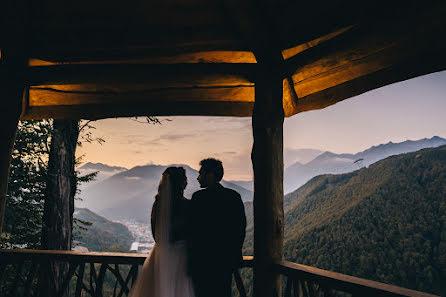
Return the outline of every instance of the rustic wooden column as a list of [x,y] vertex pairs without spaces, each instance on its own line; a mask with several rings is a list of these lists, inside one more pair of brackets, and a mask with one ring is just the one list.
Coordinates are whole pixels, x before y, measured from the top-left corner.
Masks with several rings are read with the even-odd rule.
[[[11,156],[17,128],[17,126],[21,110],[21,102],[23,91],[23,84],[15,79],[7,79],[4,71],[0,77],[1,82],[0,85],[0,99],[3,105],[0,109],[0,191],[0,234],[2,231],[5,213],[7,189]],[[1,64],[0,67],[4,67]]]
[[270,59],[263,59],[259,62],[260,70],[255,87],[255,105],[252,118],[252,123],[254,142],[251,156],[254,170],[254,297],[278,297],[281,293],[280,277],[272,270],[272,263],[282,261],[283,247],[284,221],[283,208],[283,126],[284,114],[282,102],[283,87],[280,72],[277,68],[279,64]]
[[8,182],[11,154],[15,138],[18,122],[22,107],[22,101],[25,84],[24,73],[27,64],[26,43],[26,34],[25,29],[27,25],[26,19],[27,11],[24,7],[26,1],[7,1],[2,7],[0,14],[3,23],[2,30],[3,41],[0,56],[0,98],[1,102],[0,115],[0,220],[0,235],[2,231],[5,212],[7,188]]

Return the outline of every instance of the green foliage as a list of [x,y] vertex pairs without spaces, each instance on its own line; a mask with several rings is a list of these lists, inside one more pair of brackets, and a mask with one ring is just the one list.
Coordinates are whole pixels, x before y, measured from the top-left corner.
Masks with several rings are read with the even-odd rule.
[[6,209],[3,232],[5,233],[0,244],[3,247],[17,247],[38,248],[40,244],[42,221],[43,206],[45,194],[47,165],[50,139],[52,128],[50,121],[21,121],[18,125],[18,129],[11,160],[10,173],[6,203]]
[[285,198],[286,213],[285,217],[286,223],[284,250],[285,258],[291,261],[360,277],[446,296],[446,215],[446,146],[437,148],[422,150],[418,152],[391,157],[352,173],[340,175],[325,175],[314,178],[305,185]]
[[[0,241],[0,247],[5,248],[27,248],[38,249],[40,245],[42,226],[42,219],[47,179],[47,169],[51,137],[53,130],[52,121],[48,120],[40,121],[19,121],[13,151],[11,157],[11,162],[6,203],[6,209],[3,232]],[[92,136],[90,129],[95,129],[89,122],[82,127],[81,142],[88,142],[97,141],[102,144],[103,139],[97,139]],[[96,177],[97,173],[91,173],[81,177],[76,171],[77,184],[91,181]],[[74,219],[74,224],[81,228],[89,225],[89,222]]]

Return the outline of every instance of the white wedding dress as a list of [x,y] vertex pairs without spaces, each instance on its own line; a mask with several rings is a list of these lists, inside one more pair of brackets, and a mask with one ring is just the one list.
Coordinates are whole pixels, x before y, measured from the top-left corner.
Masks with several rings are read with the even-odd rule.
[[159,188],[159,209],[156,226],[157,241],[151,251],[140,270],[137,279],[129,293],[128,297],[195,297],[191,278],[187,275],[187,254],[185,241],[177,241],[173,243],[169,242],[171,226],[171,203],[173,198],[170,189],[170,183],[168,175],[163,175]]

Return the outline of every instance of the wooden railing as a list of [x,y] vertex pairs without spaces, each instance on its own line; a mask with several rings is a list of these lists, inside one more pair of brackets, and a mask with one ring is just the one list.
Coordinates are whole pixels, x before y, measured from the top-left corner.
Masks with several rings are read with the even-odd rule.
[[[69,270],[63,281],[57,296],[108,296],[119,297],[127,295],[137,276],[139,266],[143,264],[148,254],[122,253],[89,252],[35,250],[0,250],[0,296],[6,296],[10,297],[17,296],[38,296],[38,271],[41,264],[51,261],[69,262]],[[246,297],[246,290],[238,270],[235,270],[234,278],[240,297]],[[252,267],[252,257],[244,257],[242,267]],[[106,286],[108,291],[103,290]]]
[[275,265],[276,271],[283,276],[286,284],[284,290],[284,297],[301,297],[354,296],[367,297],[382,296],[399,297],[403,296],[418,297],[440,297],[435,295],[425,293],[387,284],[369,280],[307,266],[286,261],[284,261]]
[[[67,251],[25,250],[0,250],[0,296],[37,296],[37,275],[40,265],[49,261],[60,261],[69,263],[69,270],[62,283],[58,296],[97,296],[116,297],[126,296],[137,276],[139,266],[143,264],[146,258],[147,254],[88,252],[89,253]],[[373,281],[324,270],[299,264],[284,261],[273,265],[273,269],[281,275],[284,283],[283,296],[288,297],[369,296],[399,296],[422,297],[433,297],[433,295]],[[247,297],[245,285],[237,269],[234,273],[234,278],[239,297]],[[253,257],[245,256],[241,268],[253,267]]]

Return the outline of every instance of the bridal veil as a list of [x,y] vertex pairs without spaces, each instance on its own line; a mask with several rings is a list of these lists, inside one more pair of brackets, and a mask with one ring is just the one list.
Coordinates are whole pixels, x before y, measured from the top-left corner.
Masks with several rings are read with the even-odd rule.
[[156,212],[155,237],[156,242],[149,255],[141,268],[137,279],[130,292],[129,297],[194,297],[192,282],[187,274],[187,260],[186,245],[185,241],[181,241],[171,242],[170,237],[171,233],[172,217],[173,192],[169,174],[163,174],[158,190],[157,203],[159,208]]

